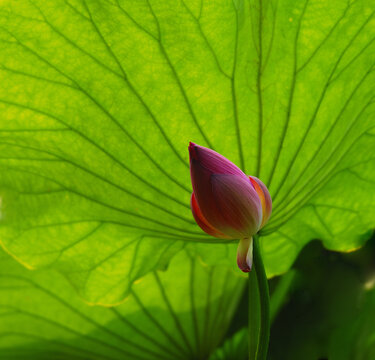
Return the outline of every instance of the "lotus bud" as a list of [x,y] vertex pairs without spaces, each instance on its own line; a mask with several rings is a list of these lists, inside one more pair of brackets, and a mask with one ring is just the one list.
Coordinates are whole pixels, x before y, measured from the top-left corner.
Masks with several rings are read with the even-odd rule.
[[272,201],[269,193],[266,187],[258,178],[244,174],[238,167],[217,152],[190,142],[189,146],[190,164],[190,172],[193,190],[191,197],[191,209],[195,220],[202,230],[208,234],[221,239],[240,239],[237,254],[237,264],[242,271],[249,272],[252,266],[252,238],[266,223],[271,215]]

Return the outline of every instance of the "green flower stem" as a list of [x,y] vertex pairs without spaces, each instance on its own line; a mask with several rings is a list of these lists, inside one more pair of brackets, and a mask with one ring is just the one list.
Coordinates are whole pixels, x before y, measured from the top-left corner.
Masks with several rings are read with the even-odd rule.
[[252,271],[249,274],[249,305],[248,303],[249,313],[248,325],[249,331],[249,360],[255,360],[257,357],[257,353],[259,340],[260,330],[260,320],[261,314],[259,296],[259,292],[256,273],[256,269],[253,267]]
[[254,235],[253,242],[253,268],[251,272],[249,272],[249,360],[266,360],[267,356],[270,330],[270,304],[268,282],[265,272],[264,266],[261,257],[259,245],[259,237]]

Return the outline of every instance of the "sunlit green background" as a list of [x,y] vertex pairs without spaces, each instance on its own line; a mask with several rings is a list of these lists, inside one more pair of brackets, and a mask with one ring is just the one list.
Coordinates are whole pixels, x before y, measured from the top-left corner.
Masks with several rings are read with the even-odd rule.
[[374,317],[373,265],[375,256],[373,242],[362,248],[371,236],[375,223],[374,159],[375,137],[374,106],[374,4],[367,0],[53,0],[0,0],[0,245],[0,359],[210,359],[239,359],[246,354],[246,280],[235,264],[236,242],[223,243],[203,233],[193,220],[189,206],[191,190],[187,146],[189,141],[213,148],[241,167],[247,173],[258,177],[268,186],[273,200],[273,215],[261,233],[261,248],[271,286],[274,323],[271,336],[270,360],[349,359],[371,360],[374,356],[375,328],[369,320]]

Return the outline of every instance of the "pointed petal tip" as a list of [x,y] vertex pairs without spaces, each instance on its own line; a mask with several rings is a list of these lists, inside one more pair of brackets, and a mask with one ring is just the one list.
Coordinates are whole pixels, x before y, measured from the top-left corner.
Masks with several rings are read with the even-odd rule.
[[245,262],[239,257],[237,257],[237,264],[240,270],[245,273],[251,272],[252,268],[252,263],[251,266],[245,261]]
[[253,260],[253,239],[251,238],[245,238],[241,239],[238,246],[237,255],[237,264],[241,271],[247,273],[251,271],[252,270]]
[[196,146],[198,146],[195,143],[191,142],[189,142],[189,146],[188,147],[190,158],[193,159],[197,160]]

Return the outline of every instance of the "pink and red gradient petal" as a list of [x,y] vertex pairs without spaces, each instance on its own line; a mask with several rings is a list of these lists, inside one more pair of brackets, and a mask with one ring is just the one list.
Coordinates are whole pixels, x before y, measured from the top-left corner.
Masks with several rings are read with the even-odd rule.
[[210,149],[190,142],[189,145],[190,163],[193,159],[198,162],[204,167],[211,173],[215,174],[219,174],[236,175],[244,178],[248,177],[237,166],[220,154]]
[[228,239],[231,238],[227,236],[218,230],[211,226],[208,222],[204,217],[195,199],[195,197],[194,193],[192,193],[191,198],[191,209],[195,220],[202,230],[206,232],[208,234],[218,238]]
[[221,231],[229,235],[233,238],[239,238],[250,237],[258,231],[262,218],[262,212],[261,203],[257,194],[247,178],[245,180],[241,177],[230,175],[212,175],[211,180],[211,184],[215,198],[216,207],[215,210],[219,212],[224,220],[224,223],[218,227]]
[[240,269],[244,272],[250,272],[252,268],[253,258],[253,241],[252,237],[250,238],[244,238],[240,239],[240,240],[237,251],[237,264]]
[[215,237],[223,239],[240,239],[237,255],[237,263],[242,271],[247,272],[251,270],[252,262],[252,236],[258,232],[260,228],[264,226],[270,216],[272,208],[272,203],[270,195],[266,187],[258,178],[245,175],[237,166],[215,151],[190,142],[189,146],[190,164],[190,172],[193,189],[193,193],[191,197],[191,209],[195,220],[202,230]]
[[260,227],[261,228],[266,224],[272,212],[272,200],[268,190],[261,180],[253,176],[249,176],[250,181],[257,193],[260,199],[262,207],[262,221]]

